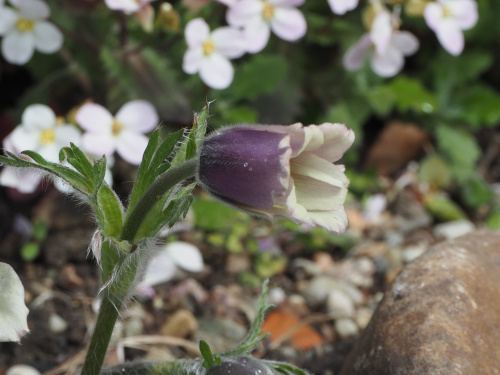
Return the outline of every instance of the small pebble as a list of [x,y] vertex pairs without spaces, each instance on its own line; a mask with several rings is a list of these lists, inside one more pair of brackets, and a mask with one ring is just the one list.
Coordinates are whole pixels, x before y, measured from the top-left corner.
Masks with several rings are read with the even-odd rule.
[[436,236],[443,237],[446,239],[452,239],[466,234],[471,232],[475,230],[475,227],[473,223],[467,220],[458,220],[439,224],[434,227],[434,233]]
[[348,318],[343,318],[341,319],[337,319],[335,322],[335,328],[338,334],[341,338],[344,338],[357,335],[359,332],[358,326],[356,324],[352,319]]
[[49,320],[49,327],[51,331],[52,332],[58,334],[63,332],[67,329],[68,325],[68,324],[63,318],[58,315],[54,313],[50,315]]
[[343,291],[338,289],[333,289],[329,294],[327,300],[327,307],[328,313],[332,314],[335,317],[343,318],[346,317],[353,317],[355,310],[354,304],[351,298]]
[[406,263],[410,263],[424,253],[427,249],[427,245],[425,244],[418,244],[418,245],[406,247],[403,251],[403,261]]
[[32,367],[27,365],[21,365],[23,364],[19,365],[15,365],[9,368],[5,374],[6,375],[38,375],[42,374],[39,371]]

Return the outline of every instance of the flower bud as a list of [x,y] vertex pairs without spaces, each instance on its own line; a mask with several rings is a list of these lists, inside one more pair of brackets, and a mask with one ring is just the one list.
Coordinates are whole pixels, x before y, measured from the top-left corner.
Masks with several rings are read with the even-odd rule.
[[263,215],[271,219],[277,216],[284,217],[297,223],[321,226],[331,231],[343,232],[347,225],[347,217],[343,205],[346,197],[349,181],[344,173],[344,165],[333,165],[354,142],[354,133],[341,124],[326,123],[318,126],[312,125],[305,127],[298,123],[290,126],[273,125],[269,126],[249,125],[223,128],[204,140],[200,149],[197,180],[207,191],[224,202],[246,211]]

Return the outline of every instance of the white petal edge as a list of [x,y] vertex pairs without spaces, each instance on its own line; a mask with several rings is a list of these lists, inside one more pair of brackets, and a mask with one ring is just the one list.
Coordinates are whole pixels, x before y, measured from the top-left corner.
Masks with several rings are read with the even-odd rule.
[[146,133],[151,131],[158,125],[159,117],[155,107],[150,102],[143,100],[134,100],[124,104],[119,110],[115,116],[117,121],[128,129],[140,133]]
[[368,33],[367,33],[362,36],[358,42],[350,47],[346,52],[343,59],[343,65],[347,70],[352,71],[359,70],[362,66],[372,46],[372,42]]
[[41,22],[37,22],[33,28],[33,32],[35,40],[35,48],[39,51],[43,53],[53,53],[59,50],[62,46],[63,42],[63,38],[62,34],[52,23],[43,21]]
[[406,56],[412,55],[418,50],[419,46],[419,40],[411,33],[407,31],[397,31],[393,33],[390,44],[400,51]]
[[211,40],[213,41],[216,51],[220,53],[226,57],[230,59],[241,57],[246,51],[245,38],[242,32],[238,29],[231,27],[222,27],[215,30],[211,33]]
[[232,66],[230,62],[223,56],[217,53],[213,53],[202,61],[200,72],[200,76],[203,82],[209,86],[215,89],[224,89],[228,87],[231,83],[233,79],[234,71]]
[[19,17],[17,12],[0,4],[0,35],[5,35],[6,33],[14,28],[17,21]]
[[199,272],[203,271],[204,267],[203,257],[199,248],[194,245],[190,243],[179,241],[169,243],[165,246],[165,250],[170,256],[176,265],[185,270],[191,272]]
[[12,30],[6,35],[4,37],[2,41],[2,54],[6,60],[10,63],[18,65],[23,65],[29,61],[34,53],[35,45],[34,37],[32,33],[20,33],[16,30]]
[[148,139],[145,135],[125,129],[121,131],[118,137],[116,137],[116,150],[119,155],[126,161],[131,164],[135,165],[139,165],[141,163],[143,155],[148,143]]
[[38,0],[24,0],[20,1],[16,1],[16,6],[18,7],[20,15],[23,18],[33,20],[39,20],[47,18],[50,14],[50,10],[48,6],[45,2]]
[[203,58],[203,51],[201,46],[199,47],[194,47],[188,48],[184,55],[183,59],[183,63],[182,67],[184,72],[188,74],[192,74],[197,73],[200,69]]
[[86,131],[98,134],[111,135],[112,125],[114,119],[110,112],[104,107],[98,104],[92,103],[88,103],[81,106],[77,112],[75,118],[77,123]]
[[443,48],[451,54],[455,56],[460,55],[463,50],[464,46],[464,38],[462,30],[458,26],[455,20],[450,19],[446,19],[441,22],[436,32],[439,41]]
[[40,104],[34,104],[27,107],[24,111],[22,117],[22,126],[28,131],[38,131],[53,128],[56,122],[56,117],[52,109],[46,105]]
[[27,316],[29,311],[24,302],[25,297],[24,288],[18,276],[11,266],[5,263],[0,263],[0,342],[11,341],[18,342],[29,331],[27,323]]
[[186,25],[185,32],[185,38],[187,43],[189,47],[194,47],[202,45],[209,37],[210,31],[208,24],[201,18],[197,18],[192,20]]
[[275,14],[271,22],[271,27],[274,33],[283,40],[291,41],[295,41],[301,38],[306,34],[307,28],[307,24],[303,14],[300,10],[293,8],[275,8]]

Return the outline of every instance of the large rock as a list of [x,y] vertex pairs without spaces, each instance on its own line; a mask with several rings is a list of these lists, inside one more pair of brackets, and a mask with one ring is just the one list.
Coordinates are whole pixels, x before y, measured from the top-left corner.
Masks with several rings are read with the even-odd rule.
[[478,231],[437,245],[403,269],[375,312],[371,321],[347,359],[340,375],[455,375],[500,374],[500,232]]

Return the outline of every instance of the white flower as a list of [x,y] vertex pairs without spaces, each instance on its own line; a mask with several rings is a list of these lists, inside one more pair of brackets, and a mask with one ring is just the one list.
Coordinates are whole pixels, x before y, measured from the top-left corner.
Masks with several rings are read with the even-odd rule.
[[144,7],[154,0],[105,0],[106,5],[113,10],[123,11],[124,13],[129,14],[135,13],[139,11]]
[[428,25],[436,34],[441,45],[452,55],[458,55],[463,51],[464,45],[464,37],[462,31],[470,29],[475,25],[478,19],[477,4],[474,0],[439,0],[435,2],[428,3],[424,11],[424,17]]
[[228,23],[233,26],[238,27],[243,27],[247,45],[247,52],[254,53],[261,51],[266,46],[269,39],[271,29],[279,38],[289,41],[293,41],[297,40],[305,35],[307,29],[307,25],[304,16],[301,11],[295,8],[303,4],[304,0],[242,0],[230,5],[226,15]]
[[103,155],[110,156],[116,151],[127,162],[137,165],[141,162],[143,153],[148,143],[148,137],[143,134],[154,129],[158,123],[158,115],[153,105],[147,101],[141,100],[135,100],[124,104],[114,117],[107,109],[98,104],[91,103],[83,105],[78,111],[76,115],[76,122],[86,131],[83,136],[83,149],[90,154],[99,157]]
[[344,14],[348,11],[352,10],[356,8],[359,0],[328,0],[328,2],[332,10],[335,14],[343,15]]
[[43,2],[39,0],[19,0],[10,2],[18,9],[14,9],[7,7],[2,7],[0,13],[0,34],[3,38],[1,47],[2,53],[6,60],[11,63],[21,65],[29,61],[32,56],[35,49],[43,53],[53,53],[60,49],[63,42],[63,38],[61,32],[51,23],[45,21],[50,12],[49,7]]
[[391,77],[397,74],[402,68],[404,64],[404,56],[409,56],[416,52],[419,46],[418,40],[414,35],[407,31],[396,31],[392,32],[389,42],[383,53],[378,53],[375,48],[373,41],[369,33],[364,34],[360,40],[354,45],[349,48],[344,57],[343,62],[345,68],[352,71],[360,69],[366,57],[372,52],[371,59],[371,66],[374,72],[383,77]]
[[0,263],[0,342],[10,341],[14,341],[18,342],[29,330],[27,322],[27,316],[29,311],[25,304],[24,297],[25,297],[24,288],[18,276],[11,266],[5,263]]
[[53,162],[59,162],[59,152],[61,148],[68,146],[72,143],[78,146],[81,138],[81,133],[77,128],[71,125],[59,123],[53,111],[48,106],[40,104],[34,104],[27,107],[23,113],[22,118],[22,123],[14,129],[10,136],[10,141],[14,149],[22,151],[29,150],[37,152],[47,160]]
[[230,27],[222,27],[217,29],[210,33],[209,25],[201,18],[195,18],[186,25],[185,36],[188,45],[188,49],[184,55],[183,64],[183,69],[186,73],[191,74],[199,73],[203,82],[209,86],[216,89],[223,89],[228,87],[233,79],[234,71],[229,59],[237,58],[243,55],[245,51],[245,44],[242,33],[238,30]]

